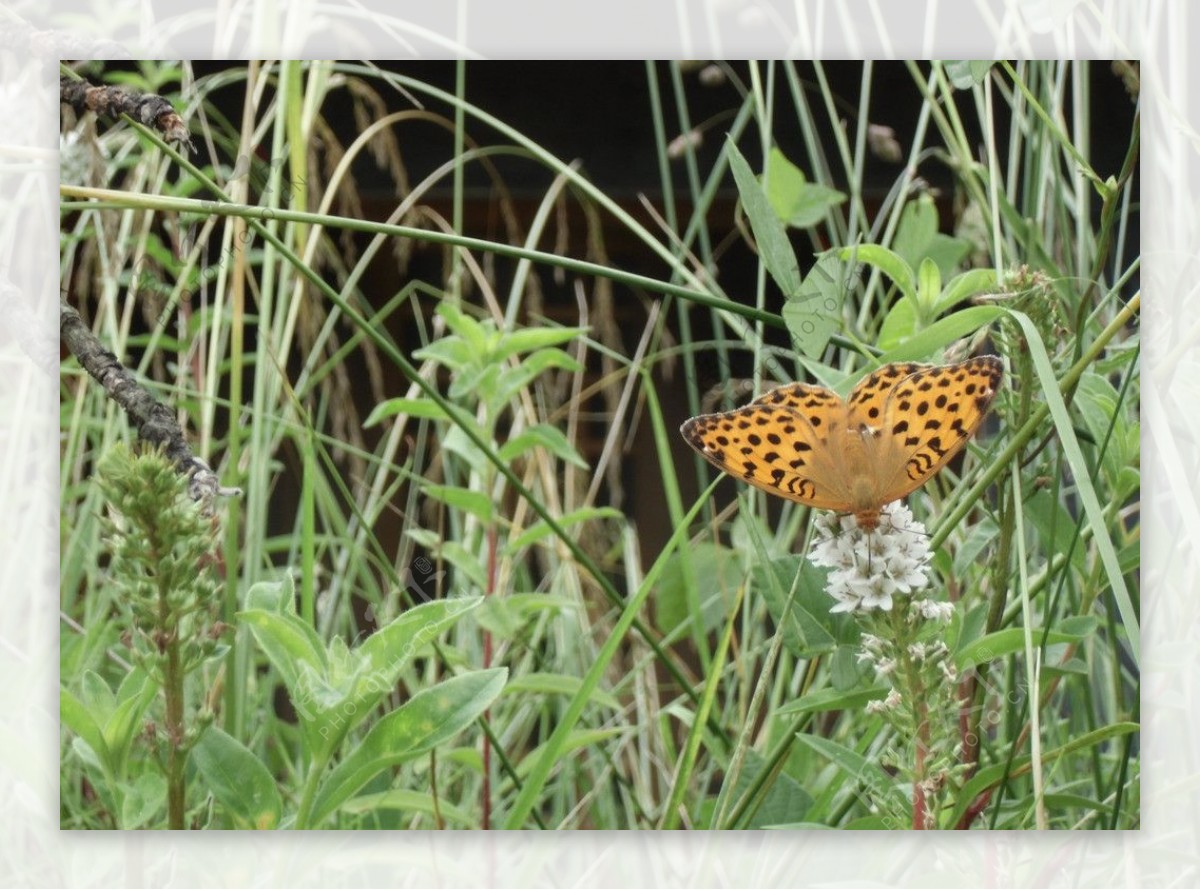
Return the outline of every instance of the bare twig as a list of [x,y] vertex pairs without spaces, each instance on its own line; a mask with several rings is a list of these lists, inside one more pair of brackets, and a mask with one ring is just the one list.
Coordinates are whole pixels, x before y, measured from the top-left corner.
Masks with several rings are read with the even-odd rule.
[[60,80],[60,103],[70,105],[80,116],[87,110],[106,117],[119,118],[123,113],[147,127],[156,128],[168,143],[178,144],[191,151],[195,149],[185,122],[166,99],[154,94],[144,93],[122,86],[94,86],[84,81],[62,76]]
[[215,497],[241,494],[240,489],[222,487],[216,475],[207,463],[193,454],[182,431],[170,409],[156,400],[100,341],[81,319],[77,311],[64,301],[61,305],[60,333],[63,342],[88,373],[103,386],[105,391],[122,409],[136,427],[140,441],[163,447],[165,454],[182,474],[189,478],[189,494],[193,499],[201,502],[207,515],[211,515]]

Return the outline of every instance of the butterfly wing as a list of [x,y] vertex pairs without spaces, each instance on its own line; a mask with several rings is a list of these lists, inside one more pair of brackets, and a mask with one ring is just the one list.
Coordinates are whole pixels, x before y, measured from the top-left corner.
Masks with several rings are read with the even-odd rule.
[[916,373],[938,367],[930,364],[908,363],[891,363],[880,367],[860,381],[851,392],[847,400],[850,412],[850,421],[854,428],[861,428],[862,424],[875,428],[881,427],[888,398],[897,384],[903,379]]
[[[1002,360],[994,356],[983,356],[948,366],[918,366],[916,371],[904,375],[888,374],[899,379],[886,392],[879,426],[878,449],[882,467],[878,497],[881,504],[906,496],[926,482],[962,449],[981,423],[1001,384],[1003,372]],[[880,395],[875,388],[855,405],[851,396],[853,414],[876,407]],[[887,366],[874,374],[881,374],[888,368],[908,366]]]
[[684,423],[680,431],[687,442],[716,467],[767,492],[813,507],[843,511],[850,509],[845,493],[839,489],[837,476],[828,470],[829,438],[844,426],[845,405],[835,393],[823,387],[800,384],[791,384],[771,391],[747,405],[729,412],[698,416]]

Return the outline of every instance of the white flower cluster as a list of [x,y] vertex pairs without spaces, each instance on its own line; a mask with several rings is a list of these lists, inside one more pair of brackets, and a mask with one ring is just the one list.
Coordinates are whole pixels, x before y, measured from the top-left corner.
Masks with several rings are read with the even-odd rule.
[[872,609],[891,610],[894,594],[912,594],[928,585],[928,567],[931,557],[924,525],[914,521],[910,510],[898,501],[883,508],[878,527],[870,533],[859,528],[853,517],[824,514],[815,521],[817,537],[809,553],[809,561],[815,566],[835,569],[828,576],[827,591],[836,601],[830,612],[868,611]]

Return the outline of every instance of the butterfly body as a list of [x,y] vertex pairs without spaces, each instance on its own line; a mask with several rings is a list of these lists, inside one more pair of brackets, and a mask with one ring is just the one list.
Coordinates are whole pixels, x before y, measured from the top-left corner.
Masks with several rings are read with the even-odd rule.
[[883,366],[858,383],[845,400],[826,387],[795,383],[774,389],[749,404],[729,412],[693,417],[680,428],[685,439],[715,466],[763,490],[812,507],[853,514],[861,528],[872,530],[878,525],[880,508],[920,487],[964,447],[981,422],[1000,385],[1004,365],[995,356],[986,356],[947,366],[897,362]]

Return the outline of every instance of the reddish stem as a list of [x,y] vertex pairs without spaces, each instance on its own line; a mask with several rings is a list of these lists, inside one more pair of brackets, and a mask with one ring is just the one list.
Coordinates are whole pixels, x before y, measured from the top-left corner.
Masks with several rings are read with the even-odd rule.
[[922,701],[917,704],[918,727],[913,785],[913,830],[925,830],[928,826],[928,812],[924,786],[926,775],[926,763],[929,746],[929,726],[927,705]]

